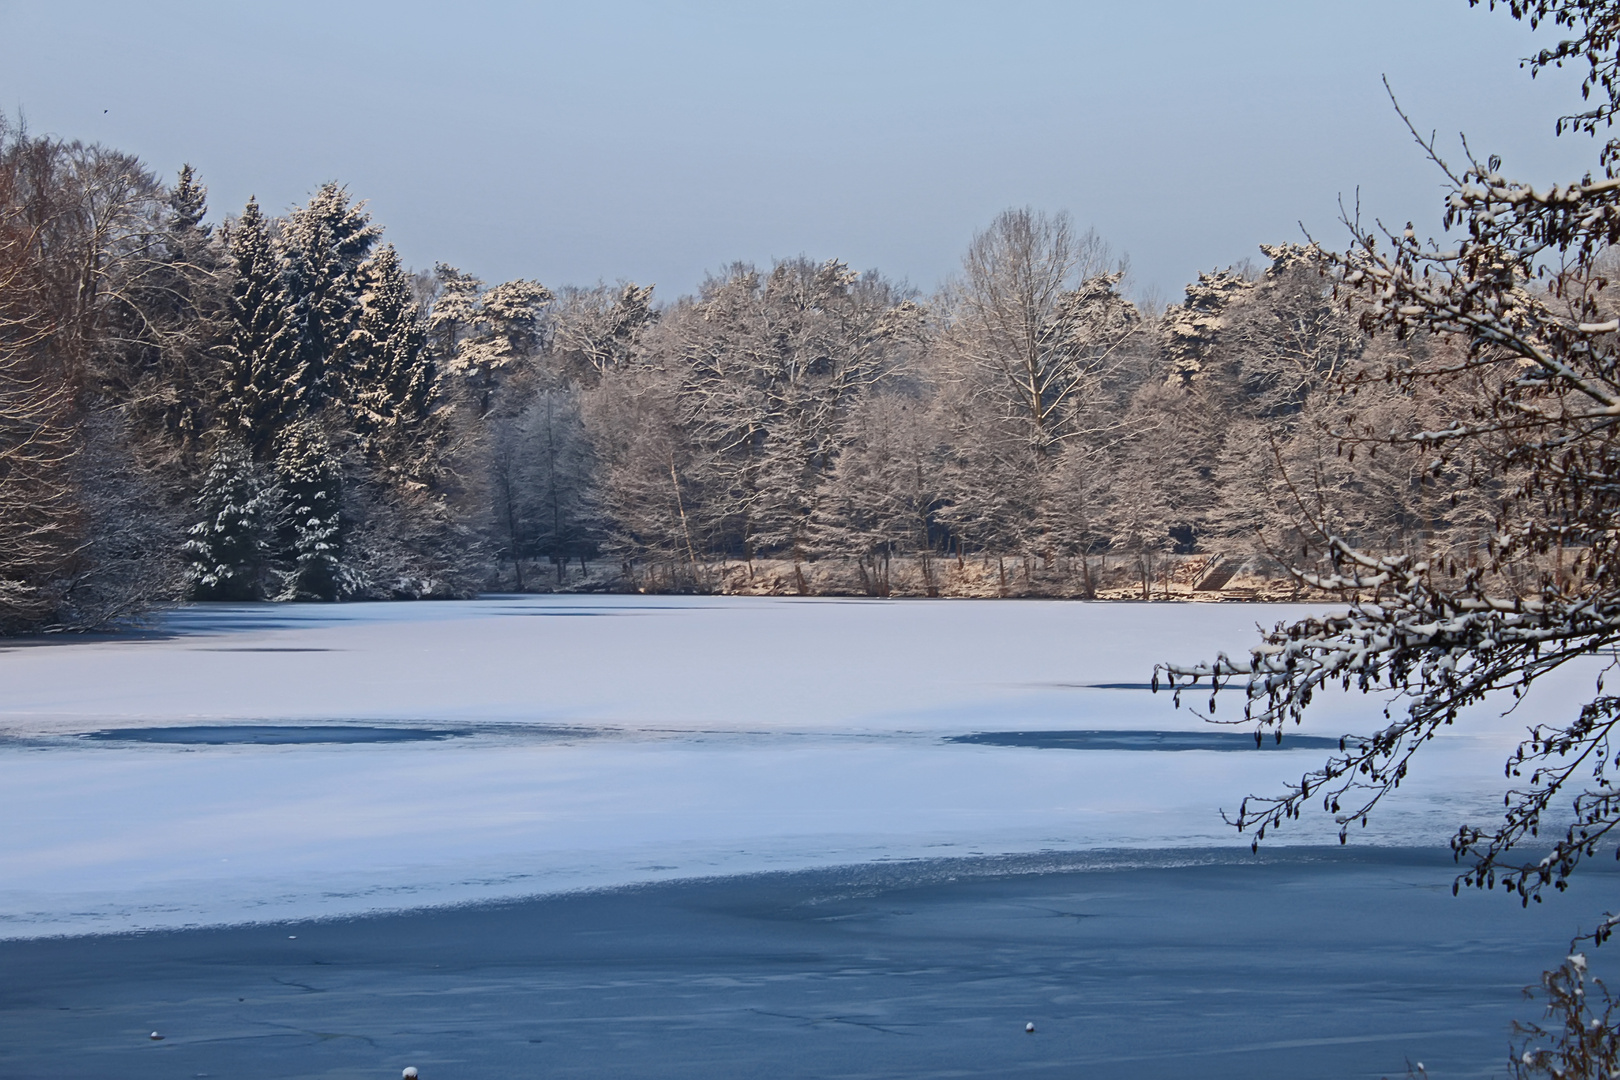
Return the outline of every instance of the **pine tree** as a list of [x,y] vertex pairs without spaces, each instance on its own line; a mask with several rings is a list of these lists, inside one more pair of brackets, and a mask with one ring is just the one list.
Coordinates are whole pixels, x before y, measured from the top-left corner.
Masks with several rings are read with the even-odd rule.
[[304,363],[300,361],[296,329],[288,320],[286,282],[270,229],[255,200],[251,199],[227,236],[233,278],[227,306],[231,323],[231,340],[225,350],[224,375],[219,411],[226,431],[244,442],[256,458],[266,452],[281,426],[299,411],[308,379]]
[[1228,309],[1241,301],[1253,284],[1240,272],[1229,270],[1199,275],[1198,280],[1185,288],[1186,300],[1182,305],[1169,307],[1164,313],[1160,329],[1163,353],[1168,371],[1168,381],[1185,388],[1204,376],[1206,363],[1225,329]]
[[281,549],[290,566],[280,573],[281,587],[275,599],[333,601],[349,590],[341,562],[341,519],[342,469],[325,434],[313,422],[303,421],[291,425],[282,435],[275,463],[285,512],[281,525]]
[[427,418],[436,400],[436,366],[427,345],[427,330],[394,247],[385,243],[361,269],[358,324],[343,348],[348,360],[346,393],[356,429],[368,442],[368,450],[381,451],[389,444],[403,441]]
[[442,262],[436,264],[432,281],[434,296],[429,317],[429,327],[432,343],[438,355],[448,358],[456,355],[462,338],[470,333],[479,311],[479,300],[484,288],[484,281]]
[[[478,296],[475,313],[452,354],[447,354],[446,372],[459,378],[481,417],[490,410],[503,379],[515,373],[540,352],[544,337],[543,314],[554,298],[550,290],[536,282],[520,278],[491,287]],[[457,286],[463,291],[443,296],[435,309],[434,322],[439,325],[441,310],[448,302],[453,311],[465,312],[467,282],[476,283],[476,279],[463,279]],[[463,314],[456,314],[450,325],[459,326]]]
[[322,186],[304,207],[294,210],[285,223],[282,248],[287,277],[288,318],[298,335],[297,385],[287,392],[298,399],[307,413],[321,407],[329,396],[343,393],[348,358],[342,353],[360,315],[360,268],[381,234],[380,228],[372,224],[363,204],[351,204],[346,188],[330,182]]
[[188,564],[186,575],[195,599],[244,601],[262,599],[276,490],[268,485],[243,442],[225,436],[215,448],[196,503],[203,519],[188,530],[189,539],[180,548]]
[[193,167],[187,163],[182,166],[175,185],[170,191],[168,202],[168,225],[171,235],[180,236],[194,232],[207,236],[210,230],[202,224],[207,212],[207,189],[197,182]]
[[221,244],[204,220],[207,213],[207,189],[198,182],[193,168],[186,163],[169,192],[165,216],[165,264],[155,276],[162,300],[148,318],[158,345],[160,375],[170,391],[153,396],[163,403],[165,429],[177,436],[182,450],[191,451],[212,422],[208,408],[218,396],[218,368],[209,354],[229,335],[223,308],[225,294]]

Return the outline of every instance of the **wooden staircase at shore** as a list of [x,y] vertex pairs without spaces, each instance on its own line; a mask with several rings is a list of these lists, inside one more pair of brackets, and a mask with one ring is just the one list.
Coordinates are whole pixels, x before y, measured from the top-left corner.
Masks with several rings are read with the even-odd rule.
[[1193,587],[1195,592],[1219,591],[1225,588],[1241,567],[1242,560],[1225,556],[1218,556],[1212,560],[1203,574]]

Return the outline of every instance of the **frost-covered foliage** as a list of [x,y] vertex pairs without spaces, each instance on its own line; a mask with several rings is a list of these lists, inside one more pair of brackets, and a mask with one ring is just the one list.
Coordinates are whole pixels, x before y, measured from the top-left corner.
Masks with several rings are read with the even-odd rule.
[[652,303],[653,288],[626,283],[615,289],[600,286],[588,289],[563,288],[554,311],[551,349],[556,367],[563,376],[582,385],[591,385],[603,374],[624,367],[635,353],[647,328],[656,322],[658,314]]
[[38,288],[30,279],[25,230],[15,214],[0,216],[0,381],[0,629],[15,629],[51,619],[59,603],[60,582],[67,574],[80,539],[71,470],[79,448],[70,423],[70,401],[64,389],[41,370],[32,349],[47,333],[32,300]]
[[281,495],[281,549],[291,564],[280,573],[281,585],[276,598],[286,600],[333,600],[355,591],[342,562],[342,470],[329,441],[319,427],[307,421],[294,424],[282,433],[274,466]]
[[279,493],[241,442],[226,437],[216,444],[195,506],[201,519],[190,528],[181,549],[187,561],[186,575],[194,595],[203,600],[254,600],[263,598],[267,582]]
[[[1090,596],[1128,564],[1144,596],[1158,595],[1170,558],[1200,551],[1263,560],[1276,545],[1268,537],[1292,530],[1298,467],[1344,410],[1332,380],[1366,351],[1360,330],[1331,300],[1314,247],[1263,247],[1270,269],[1227,271],[1220,328],[1200,344],[1198,378],[1176,376],[1182,308],[1150,320],[1123,296],[1124,268],[1095,234],[1078,234],[1067,218],[1025,209],[1006,212],[973,241],[958,279],[927,301],[871,272],[859,275],[837,260],[786,259],[765,270],[741,263],[711,278],[697,295],[656,307],[651,288],[632,283],[552,290],[524,280],[492,286],[444,263],[412,286],[426,306],[426,357],[438,374],[415,439],[446,463],[435,476],[462,502],[454,511],[482,534],[491,587],[527,589],[568,583],[563,567],[580,560],[575,586],[715,589],[734,560],[751,580],[761,559],[789,564],[788,588],[813,590],[811,563],[847,565],[844,588],[887,595],[894,559],[905,560],[908,592],[938,593],[947,561],[960,572],[969,556],[995,568],[1002,593],[1029,591],[1034,568],[1062,575],[1067,592]],[[1317,494],[1402,549],[1414,538],[1408,493],[1339,479]],[[410,458],[399,446],[374,454],[378,410],[352,393],[353,423],[373,469]],[[402,282],[363,290],[362,303],[401,312],[405,286],[384,247],[366,271]],[[378,339],[365,314],[348,347],[357,374]],[[1425,527],[1419,545],[1450,541]],[[604,555],[616,569],[590,569]]]
[[394,247],[386,243],[360,268],[357,325],[344,345],[346,392],[354,430],[371,465],[407,480],[423,480],[433,464],[423,444],[437,432],[435,409],[440,397],[435,359],[428,342],[428,330]]
[[938,472],[943,460],[930,400],[918,393],[895,392],[866,395],[849,417],[844,442],[813,521],[816,554],[854,558],[863,593],[875,596],[891,595],[891,564],[896,555],[917,555],[926,595],[938,595],[932,557],[939,544],[937,514],[942,500]]
[[[1348,532],[1345,514],[1300,500],[1301,537],[1322,559],[1297,571],[1303,584],[1342,596],[1344,608],[1273,629],[1243,658],[1161,669],[1179,694],[1211,685],[1240,692],[1257,735],[1279,738],[1328,686],[1392,692],[1387,725],[1371,737],[1344,739],[1341,752],[1279,793],[1246,799],[1234,821],[1260,838],[1318,805],[1339,822],[1341,842],[1421,763],[1418,751],[1487,697],[1518,696],[1574,659],[1608,653],[1620,640],[1620,462],[1613,436],[1620,405],[1620,313],[1611,297],[1604,255],[1620,238],[1620,179],[1614,179],[1615,141],[1600,154],[1606,177],[1540,187],[1507,179],[1495,158],[1452,169],[1420,138],[1448,182],[1445,243],[1421,243],[1411,227],[1382,235],[1353,221],[1355,246],[1324,264],[1362,330],[1394,343],[1429,343],[1421,348],[1398,347],[1334,376],[1349,402],[1333,435],[1345,451],[1345,474],[1363,485],[1376,482],[1375,453],[1426,479],[1441,498],[1415,501],[1414,512],[1471,512],[1475,543],[1465,548],[1399,551],[1375,529]],[[1500,821],[1461,825],[1451,846],[1468,867],[1458,884],[1509,890],[1527,904],[1549,886],[1560,888],[1583,860],[1614,849],[1620,811],[1615,730],[1620,704],[1599,678],[1596,695],[1574,716],[1541,718],[1505,765],[1511,787]],[[1620,3],[1512,3],[1515,17],[1556,20],[1577,37],[1528,61],[1533,68],[1581,57],[1591,61],[1590,88],[1611,96]],[[1609,96],[1565,126],[1607,125],[1620,99]],[[1612,915],[1596,931],[1601,941],[1617,923]]]
[[1246,295],[1253,283],[1240,273],[1229,270],[1200,274],[1196,282],[1187,286],[1183,304],[1166,309],[1161,330],[1169,378],[1182,386],[1191,384],[1203,374],[1205,361],[1220,343],[1221,333],[1225,328],[1227,309]]
[[1438,494],[1426,448],[1334,454],[1356,425],[1446,430],[1490,390],[1484,374],[1437,394],[1418,381],[1364,379],[1352,398],[1345,378],[1450,358],[1458,351],[1435,329],[1369,341],[1359,321],[1367,301],[1343,305],[1335,262],[1310,245],[1262,246],[1263,262],[1205,274],[1161,317],[1134,304],[1127,262],[1063,214],[1009,209],[973,238],[957,275],[932,296],[829,257],[723,268],[696,295],[658,301],[651,286],[626,281],[585,287],[484,279],[446,264],[412,273],[362,203],[331,182],[285,213],[250,200],[238,216],[210,226],[205,187],[189,166],[168,186],[116,151],[7,134],[1,213],[28,224],[20,272],[0,280],[0,310],[33,314],[10,323],[6,402],[24,418],[12,452],[35,462],[0,483],[38,483],[0,565],[14,612],[0,626],[82,625],[191,588],[177,560],[215,449],[238,441],[265,475],[285,474],[288,446],[324,440],[320,485],[338,509],[277,520],[267,553],[268,597],[459,595],[485,588],[763,589],[933,595],[959,589],[1015,594],[1163,596],[1172,576],[1201,563],[1268,570],[1321,529],[1377,554],[1480,559],[1502,478],[1474,454],[1443,455],[1439,480],[1486,476],[1453,504]]
[[1021,209],[1007,211],[975,238],[964,261],[963,275],[953,290],[944,346],[955,355],[979,394],[996,400],[1007,420],[1022,427],[1025,438],[1040,452],[1108,421],[1102,390],[1123,364],[1126,350],[1141,338],[1142,322],[1134,306],[1115,292],[1124,272],[1110,269],[1108,248],[1093,232],[1076,238],[1068,218]]
[[147,601],[176,594],[174,493],[155,478],[158,469],[184,454],[199,427],[207,425],[209,380],[201,350],[218,303],[203,248],[209,241],[193,219],[204,195],[187,173],[170,193],[136,159],[104,148],[31,136],[0,121],[0,632],[93,625],[131,613]]
[[[857,275],[841,262],[797,259],[777,263],[767,275],[745,264],[709,281],[698,297],[678,303],[641,333],[640,346],[623,362],[599,369],[587,406],[594,431],[603,435],[603,506],[617,523],[613,544],[625,554],[687,564],[685,575],[701,578],[698,565],[718,549],[749,561],[761,554],[778,554],[802,564],[812,549],[813,520],[855,404],[894,375],[919,333],[922,311],[905,293],[875,274]],[[626,288],[620,307],[637,296]]]

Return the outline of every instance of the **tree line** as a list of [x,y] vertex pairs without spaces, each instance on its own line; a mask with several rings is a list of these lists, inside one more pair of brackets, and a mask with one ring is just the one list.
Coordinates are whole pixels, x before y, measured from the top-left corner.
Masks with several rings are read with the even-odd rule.
[[280,217],[250,202],[212,226],[204,187],[189,165],[169,184],[125,152],[0,130],[0,628],[96,626],[165,599],[322,600],[467,596],[486,589],[586,588],[942,595],[974,573],[995,592],[1091,596],[1126,577],[1150,597],[1168,560],[1198,552],[1264,559],[1296,548],[1302,513],[1378,550],[1484,551],[1490,507],[1440,491],[1437,474],[1469,467],[1456,458],[1434,467],[1397,447],[1374,462],[1335,456],[1336,433],[1353,423],[1444,425],[1459,403],[1400,383],[1345,379],[1446,347],[1434,336],[1392,342],[1365,335],[1329,261],[1314,245],[1263,246],[1261,261],[1199,276],[1180,303],[1157,311],[1125,296],[1126,262],[1064,215],[1009,209],[975,237],[956,276],[931,296],[874,272],[807,258],[730,266],[670,303],[637,283],[549,288],[528,279],[489,284],[453,266],[407,269],[363,204],[332,182]]

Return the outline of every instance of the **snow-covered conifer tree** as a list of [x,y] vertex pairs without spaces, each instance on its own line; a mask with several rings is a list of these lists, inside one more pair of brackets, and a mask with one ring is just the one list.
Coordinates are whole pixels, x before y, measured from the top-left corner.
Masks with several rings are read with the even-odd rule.
[[[502,380],[537,355],[543,344],[543,315],[553,298],[552,292],[537,282],[521,279],[495,285],[479,294],[469,325],[462,323],[466,292],[445,292],[436,306],[436,316],[440,306],[450,300],[455,317],[447,316],[436,322],[441,334],[457,328],[455,351],[447,356],[442,369],[471,398],[480,417],[490,410]],[[457,281],[458,289],[466,282]]]
[[360,315],[360,268],[380,236],[381,229],[372,223],[362,203],[352,203],[346,189],[335,183],[326,183],[302,206],[288,216],[280,237],[286,277],[287,319],[298,335],[298,363],[288,374],[296,374],[297,384],[284,393],[299,400],[306,412],[318,409],[329,396],[343,394],[348,358],[342,353]]
[[207,189],[198,182],[193,167],[188,163],[183,165],[167,200],[169,209],[168,223],[171,234],[178,237],[195,232],[206,236],[209,230],[203,223],[207,210]]
[[280,554],[287,565],[279,573],[281,583],[275,599],[332,601],[352,590],[342,563],[342,468],[325,434],[311,421],[300,421],[289,426],[281,435],[276,458],[276,470],[281,496]]
[[224,371],[219,410],[223,424],[230,437],[241,440],[256,456],[266,452],[282,425],[298,414],[306,400],[310,376],[301,350],[299,328],[289,320],[287,284],[272,232],[255,199],[250,199],[240,217],[232,224],[227,237],[232,273],[228,308],[231,325],[230,341],[224,350]]
[[385,244],[361,268],[358,324],[343,347],[347,362],[345,395],[355,427],[374,463],[393,470],[413,471],[409,447],[422,424],[426,421],[437,399],[436,367],[427,343],[427,329],[393,245]]
[[226,435],[215,445],[196,505],[202,519],[190,528],[181,552],[187,563],[186,575],[194,598],[208,600],[255,600],[263,598],[272,543],[277,491],[268,483],[244,443]]
[[1243,274],[1233,270],[1200,273],[1195,282],[1186,287],[1184,303],[1167,308],[1161,320],[1160,332],[1168,380],[1186,388],[1202,377],[1206,360],[1219,341],[1226,324],[1226,311],[1247,293],[1253,283]]

